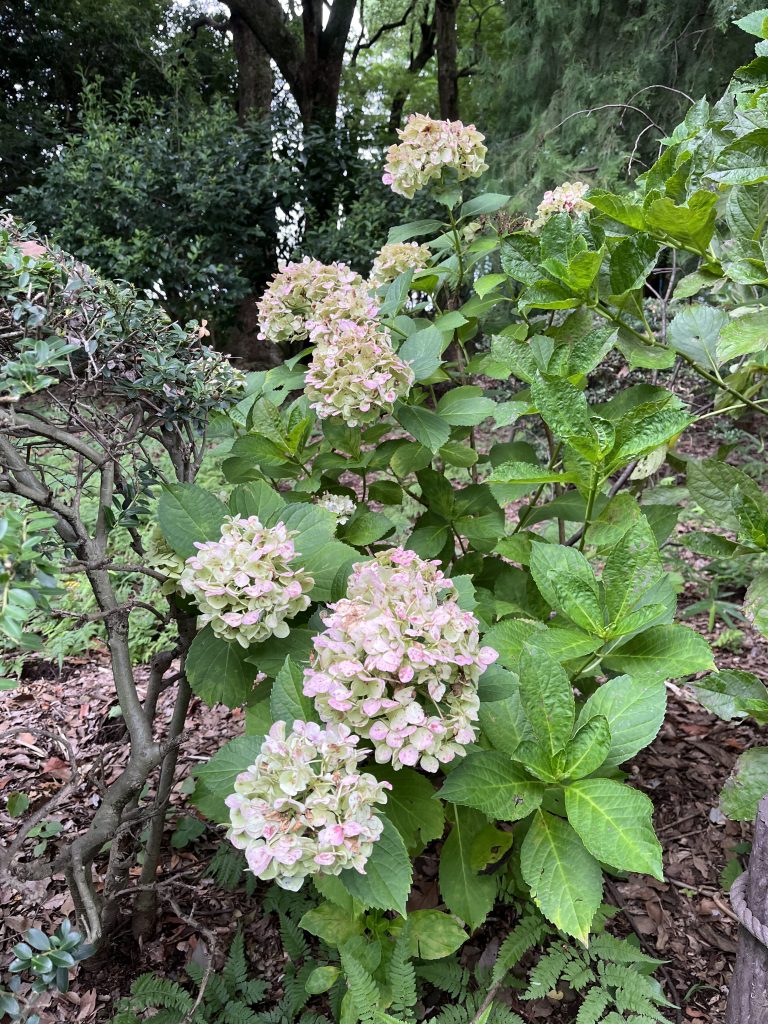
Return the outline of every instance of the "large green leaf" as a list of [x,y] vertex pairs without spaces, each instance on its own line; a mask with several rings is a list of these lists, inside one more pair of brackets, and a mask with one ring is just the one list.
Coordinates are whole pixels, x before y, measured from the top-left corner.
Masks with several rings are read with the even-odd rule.
[[373,845],[373,850],[365,866],[365,873],[361,874],[350,868],[340,873],[339,878],[349,893],[365,907],[386,910],[394,910],[406,917],[406,905],[412,882],[411,862],[402,838],[396,828],[385,816],[381,815],[384,826],[381,836]]
[[271,526],[278,522],[281,514],[287,505],[284,500],[270,485],[263,481],[253,481],[238,485],[233,490],[228,503],[233,514],[239,514],[244,517],[257,516],[263,525]]
[[438,232],[443,226],[441,221],[436,219],[422,219],[396,226],[390,229],[388,236],[388,243],[391,244],[404,242],[417,237]]
[[453,826],[442,848],[439,869],[439,882],[441,894],[448,909],[474,930],[482,924],[493,906],[496,893],[496,883],[492,875],[482,874],[472,868],[471,859],[472,842],[488,823],[486,817],[477,811],[468,808],[456,807]]
[[219,749],[208,762],[194,769],[196,785],[190,800],[205,816],[218,823],[229,822],[229,811],[224,801],[234,790],[234,784],[237,776],[253,765],[261,750],[263,737],[256,735],[248,735],[235,738]]
[[468,937],[463,927],[454,917],[439,910],[419,910],[408,913],[408,932],[411,954],[423,960],[441,959],[450,955],[462,946]]
[[481,702],[479,713],[479,722],[482,734],[492,745],[497,750],[511,756],[523,740],[532,739],[533,735],[521,701],[518,684],[516,684],[514,692],[504,699]]
[[275,677],[282,667],[288,655],[297,664],[307,664],[313,649],[312,638],[320,631],[320,625],[313,629],[308,626],[292,626],[287,637],[281,638],[272,636],[262,643],[249,647],[246,653],[246,660],[260,671],[271,677]]
[[706,640],[687,627],[680,625],[660,625],[655,626],[636,636],[614,650],[603,659],[604,666],[612,671],[629,674],[640,683],[677,678],[703,671],[711,670],[715,667],[711,651]]
[[601,605],[599,587],[587,558],[573,547],[539,543],[532,546],[530,560],[530,570],[537,587],[548,604],[587,631],[600,633],[604,626],[604,614]]
[[599,860],[620,870],[647,873],[663,881],[662,852],[654,831],[652,822],[653,804],[646,795],[611,779],[596,778],[579,780],[570,784],[565,791],[566,811],[570,822],[589,852]]
[[526,714],[536,737],[550,754],[554,755],[565,747],[571,737],[575,718],[575,703],[571,683],[565,671],[553,657],[538,647],[526,644],[520,657],[519,668],[521,697]]
[[442,362],[442,353],[445,347],[445,339],[443,335],[433,324],[411,334],[402,344],[398,353],[403,360],[411,364],[417,382],[427,380],[435,374]]
[[203,488],[195,484],[170,484],[163,487],[158,503],[158,518],[165,540],[180,557],[187,558],[196,553],[195,543],[219,539],[222,524],[229,511],[220,500]]
[[744,602],[744,614],[756,630],[768,638],[768,571],[764,571],[756,576],[750,584],[746,592]]
[[667,196],[653,200],[645,206],[645,222],[648,230],[664,239],[671,238],[688,248],[704,255],[711,240],[715,225],[717,196],[713,192],[701,190],[694,193],[684,206],[676,206],[673,200]]
[[698,699],[703,706],[725,721],[741,718],[751,715],[762,724],[768,723],[768,690],[763,682],[756,676],[748,672],[725,669],[698,680],[693,687]]
[[660,245],[655,239],[643,234],[623,238],[611,253],[609,270],[611,293],[618,296],[642,287],[656,264]]
[[563,778],[578,779],[590,775],[603,764],[610,751],[611,743],[611,735],[607,719],[599,714],[590,718],[578,728],[573,737],[560,756],[559,773]]
[[718,345],[718,355],[720,362],[726,362],[743,355],[758,351],[763,352],[768,346],[768,310],[748,312],[744,315],[733,318],[722,328]]
[[400,402],[395,408],[395,416],[400,423],[417,441],[434,454],[448,441],[450,434],[450,425],[433,411],[421,407],[406,405]]
[[571,474],[560,472],[524,462],[511,461],[502,463],[494,468],[487,481],[492,484],[503,484],[510,483],[531,485],[531,487],[544,483],[559,483],[563,484],[575,481],[575,477]]
[[662,574],[663,568],[655,537],[645,517],[640,517],[628,530],[607,556],[601,579],[605,590],[605,600],[610,622],[618,623],[631,612],[650,588]]
[[597,189],[590,189],[589,200],[595,208],[617,222],[638,230],[643,230],[645,221],[642,206],[633,202],[631,196],[621,196],[605,191]]
[[580,713],[577,725],[580,727],[595,715],[603,716],[607,720],[611,738],[611,745],[605,760],[606,765],[621,765],[653,741],[662,725],[666,709],[666,688],[662,680],[636,681],[629,676],[623,675],[604,683],[587,700]]
[[755,818],[759,803],[768,791],[768,747],[757,747],[746,751],[738,760],[732,774],[726,782],[721,793],[720,806],[723,812],[732,820],[751,821]]
[[589,410],[584,393],[564,379],[546,379],[539,377],[531,384],[531,393],[539,413],[557,437],[568,441],[587,457],[596,456],[599,451],[598,439],[590,418]]
[[739,185],[746,185],[768,180],[768,128],[758,128],[736,140],[723,148],[716,157],[714,168],[706,175],[713,180],[722,184]]
[[312,700],[303,694],[303,670],[287,656],[282,667],[275,678],[270,700],[270,710],[273,721],[283,720],[289,731],[295,721],[308,721],[317,720]]
[[530,888],[532,898],[541,911],[557,928],[587,944],[591,924],[602,900],[603,879],[600,865],[588,851],[572,827],[560,818],[539,810],[535,815],[521,847],[520,863],[522,876]]
[[718,343],[721,331],[728,323],[728,314],[723,310],[704,305],[694,304],[683,308],[675,317],[669,326],[668,343],[678,352],[687,356],[710,371],[717,369],[720,363],[718,352]]
[[246,650],[236,643],[227,641],[215,635],[209,624],[195,636],[187,655],[185,670],[192,691],[210,706],[221,703],[231,708],[244,704],[250,696],[257,671],[255,666],[246,661]]
[[436,410],[437,414],[447,423],[453,426],[475,426],[494,414],[496,404],[492,399],[485,397],[481,387],[467,385],[454,388],[446,393],[439,401]]
[[691,495],[706,513],[721,526],[738,528],[738,523],[734,511],[733,490],[738,487],[740,491],[758,501],[762,499],[762,492],[756,483],[742,471],[719,460],[710,459],[700,462],[691,460],[687,466],[687,484]]
[[496,751],[479,750],[470,753],[448,776],[440,792],[443,800],[480,810],[489,817],[501,820],[512,821],[524,818],[542,802],[545,787],[539,782],[531,779],[509,760],[509,756]]
[[440,801],[435,799],[435,789],[427,778],[412,769],[404,768],[394,771],[390,765],[373,765],[368,769],[379,781],[388,781],[393,787],[387,795],[386,813],[389,819],[399,832],[410,854],[415,856],[430,842],[441,837],[445,823],[443,807]]

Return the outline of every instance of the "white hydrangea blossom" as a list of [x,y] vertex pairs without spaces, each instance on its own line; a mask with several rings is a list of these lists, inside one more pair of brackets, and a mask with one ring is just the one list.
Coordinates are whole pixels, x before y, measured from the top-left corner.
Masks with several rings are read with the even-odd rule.
[[538,230],[555,214],[564,212],[574,215],[578,215],[586,213],[594,207],[584,197],[589,189],[589,185],[583,182],[576,182],[566,182],[552,190],[545,192],[543,197],[536,210],[536,217],[531,226],[533,230]]
[[217,637],[234,641],[245,647],[261,642],[270,636],[285,637],[290,630],[286,622],[310,605],[309,591],[314,582],[304,569],[291,566],[296,554],[291,534],[282,522],[267,529],[255,515],[244,519],[237,515],[225,519],[219,540],[196,544],[197,554],[187,559],[179,581],[179,588],[196,599],[200,612],[200,628],[209,623]]
[[317,503],[319,506],[325,508],[336,516],[338,525],[343,525],[350,520],[356,509],[356,504],[349,496],[326,492],[318,498]]
[[385,244],[374,259],[370,275],[369,282],[373,288],[378,288],[390,283],[402,273],[410,269],[421,270],[428,266],[431,258],[430,249],[425,245],[420,245],[415,242]]
[[444,171],[450,169],[456,173],[460,181],[481,175],[487,168],[485,138],[473,125],[465,125],[459,121],[436,120],[420,114],[413,114],[408,119],[404,128],[397,131],[401,142],[389,147],[383,180],[395,192],[411,199],[416,192],[442,177]]
[[145,550],[145,557],[147,566],[166,575],[167,579],[161,584],[161,592],[166,595],[172,594],[178,590],[178,583],[185,566],[185,559],[176,554],[167,542],[160,526],[155,525],[146,541]]
[[477,618],[459,607],[454,585],[438,568],[439,563],[422,560],[412,551],[395,548],[379,553],[373,561],[355,564],[348,586],[348,597],[331,606],[323,616],[326,629],[312,640],[315,648],[311,666],[304,673],[304,694],[314,699],[319,716],[326,722],[343,722],[373,743],[376,761],[398,767],[418,765],[429,772],[465,753],[465,746],[474,740],[479,707],[478,679],[499,654],[490,647],[480,647]]
[[389,332],[370,321],[361,324],[345,319],[311,324],[310,339],[315,347],[305,378],[305,391],[311,406],[321,419],[336,416],[341,417],[349,427],[359,427],[391,412],[395,401],[407,395],[414,381],[413,369],[399,357],[392,347]]
[[335,875],[350,867],[363,874],[375,842],[380,838],[384,824],[376,813],[377,805],[386,803],[386,792],[391,786],[358,769],[367,752],[357,749],[358,738],[343,724],[331,724],[324,730],[318,724],[296,721],[286,736],[286,724],[280,720],[271,727],[254,765],[236,778],[234,793],[226,798],[232,824],[228,836],[235,847],[244,851],[249,868],[260,879],[274,879],[283,889],[298,890],[308,875]]
[[280,344],[306,340],[309,335],[310,322],[343,318],[355,321],[362,321],[375,317],[378,310],[361,276],[342,263],[326,265],[308,257],[299,263],[289,263],[274,276],[257,305],[260,328],[259,338]]

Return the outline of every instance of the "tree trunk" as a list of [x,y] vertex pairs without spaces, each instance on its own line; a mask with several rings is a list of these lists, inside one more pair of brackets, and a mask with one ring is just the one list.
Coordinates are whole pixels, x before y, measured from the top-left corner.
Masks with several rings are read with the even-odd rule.
[[[768,1020],[768,948],[742,926],[740,932],[738,952],[728,999],[727,1012],[727,1024],[766,1024]],[[761,800],[755,824],[753,845],[750,857],[745,895],[747,907],[758,921],[768,927],[768,795]]]
[[262,119],[268,118],[271,110],[273,76],[269,55],[250,28],[238,13],[233,12],[229,22],[233,35],[233,45],[238,71],[238,120],[242,126],[252,114]]
[[449,120],[459,120],[459,110],[457,52],[457,28],[456,19],[459,0],[436,0],[435,15],[438,90],[439,99],[440,117]]

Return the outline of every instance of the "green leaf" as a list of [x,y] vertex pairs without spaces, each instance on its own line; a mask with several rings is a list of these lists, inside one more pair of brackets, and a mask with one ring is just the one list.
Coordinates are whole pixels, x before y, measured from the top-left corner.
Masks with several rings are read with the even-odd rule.
[[584,393],[565,380],[537,378],[531,385],[531,394],[540,414],[547,424],[558,437],[571,443],[587,458],[593,457],[599,453],[598,439],[590,419],[589,409]]
[[662,725],[666,709],[666,689],[662,680],[639,682],[625,675],[610,680],[599,687],[587,700],[580,713],[577,724],[579,728],[595,716],[603,716],[608,722],[611,741],[604,763],[608,765],[621,765],[653,741]]
[[482,215],[494,213],[505,206],[510,202],[511,197],[507,195],[495,193],[486,193],[464,203],[461,208],[460,215],[461,218],[470,217],[476,217]]
[[308,977],[305,984],[305,990],[308,995],[315,995],[324,993],[330,990],[340,976],[341,968],[333,965],[327,965],[314,968]]
[[496,892],[496,883],[492,876],[479,874],[470,865],[472,841],[487,824],[485,816],[474,810],[456,807],[455,818],[450,834],[443,845],[440,857],[439,880],[441,894],[449,910],[467,924],[473,931],[483,923],[494,904]]
[[237,776],[253,765],[262,749],[263,737],[249,735],[235,738],[227,743],[206,763],[194,769],[196,785],[190,800],[207,818],[219,823],[229,823],[229,811],[224,801],[234,790],[234,784]]
[[506,274],[490,273],[477,278],[474,283],[474,290],[481,298],[505,282],[507,278]]
[[386,910],[394,910],[406,917],[406,902],[411,889],[412,877],[411,862],[402,838],[396,828],[385,816],[381,815],[384,825],[382,835],[373,846],[373,851],[365,866],[365,874],[360,874],[353,869],[344,870],[339,876],[347,891],[365,907]]
[[445,339],[440,331],[433,325],[417,331],[406,339],[400,347],[398,353],[403,360],[411,364],[417,382],[426,381],[434,375],[442,363],[442,354],[445,347]]
[[317,721],[312,700],[303,694],[303,670],[292,661],[288,655],[276,677],[272,689],[270,701],[270,710],[273,721],[283,720],[289,731],[295,721]]
[[756,816],[759,803],[768,791],[768,747],[755,747],[742,754],[737,761],[734,771],[724,785],[720,798],[720,807],[726,816],[737,821],[752,821]]
[[645,219],[647,230],[658,235],[663,239],[671,238],[686,247],[693,248],[697,253],[705,254],[713,235],[716,215],[717,194],[706,190],[701,190],[694,193],[685,205],[677,206],[668,196],[653,200],[645,207]]
[[633,291],[643,286],[656,264],[659,250],[659,243],[649,236],[641,234],[622,239],[611,253],[609,268],[611,292],[617,296]]
[[[348,908],[339,906],[332,902],[324,902],[304,913],[299,923],[300,927],[311,934],[321,939],[333,948],[338,948],[338,946],[363,932],[363,924],[360,918],[353,913]],[[323,875],[318,877],[324,881]]]
[[566,810],[569,821],[580,837],[588,851],[599,860],[620,870],[644,873],[663,881],[662,852],[654,831],[652,822],[653,804],[646,795],[611,779],[581,779],[572,783],[565,789]]
[[568,483],[575,482],[575,475],[552,470],[524,462],[509,461],[495,467],[488,479],[488,483],[495,484],[517,483],[534,486],[543,483]]
[[765,181],[768,176],[768,129],[758,128],[736,140],[723,148],[716,157],[713,169],[707,172],[707,177],[722,184],[739,185],[747,185]]
[[358,547],[366,547],[374,543],[394,530],[394,523],[383,513],[366,510],[365,506],[359,506],[357,513],[341,530],[342,539],[348,544]]
[[738,522],[734,514],[734,505],[733,492],[736,487],[757,501],[762,500],[762,492],[752,479],[736,468],[718,460],[711,459],[700,462],[690,461],[687,466],[687,483],[690,494],[706,513],[721,526],[738,528]]
[[7,795],[6,802],[6,807],[9,815],[13,818],[19,817],[24,814],[30,805],[30,798],[24,793],[16,791],[12,791]]
[[717,369],[720,364],[718,353],[718,342],[721,330],[728,324],[728,315],[724,310],[699,304],[695,304],[685,307],[677,314],[669,326],[668,343],[674,350],[687,356],[709,370]]
[[246,650],[236,643],[224,640],[214,634],[211,626],[207,625],[204,629],[197,633],[190,647],[185,664],[186,675],[192,691],[209,706],[221,703],[232,709],[244,704],[250,696],[257,669],[246,660]]
[[450,915],[438,910],[418,910],[408,914],[409,939],[411,955],[424,960],[434,960],[449,956],[463,945],[468,936],[460,922]]
[[526,817],[541,804],[545,787],[539,782],[531,779],[509,760],[507,755],[494,751],[472,751],[448,776],[440,792],[440,799],[479,810],[491,818],[513,821]]
[[520,657],[519,668],[521,698],[527,716],[535,735],[552,756],[562,750],[571,738],[575,717],[575,703],[571,683],[563,668],[553,657],[540,648],[526,644]]
[[748,672],[724,669],[696,681],[692,688],[701,704],[724,721],[743,718],[750,713],[762,724],[768,723],[768,690],[763,682],[756,676]]
[[611,747],[611,735],[608,720],[599,714],[590,718],[580,726],[562,753],[559,768],[561,776],[565,778],[576,779],[582,778],[593,773],[605,762]]
[[652,586],[663,574],[663,566],[655,537],[645,517],[641,516],[627,531],[609,554],[604,567],[601,579],[605,592],[605,602],[610,623],[619,623],[636,607]]
[[249,647],[246,653],[246,661],[256,667],[257,671],[261,671],[272,677],[276,676],[282,667],[286,657],[290,655],[291,659],[298,664],[307,664],[313,649],[312,637],[318,632],[318,628],[312,629],[307,626],[292,626],[288,636],[283,638],[271,637],[262,643]]
[[748,313],[731,319],[721,330],[718,345],[718,357],[720,362],[727,362],[742,355],[758,351],[764,351],[768,346],[768,309]]
[[568,823],[548,813],[538,810],[535,815],[521,847],[521,872],[534,901],[546,918],[567,934],[573,936],[586,946],[591,925],[602,900],[602,873],[599,863],[591,856],[574,830]]
[[687,627],[675,624],[654,626],[615,649],[603,659],[604,667],[616,672],[629,674],[640,683],[677,678],[715,669],[712,653],[706,640]]
[[757,575],[747,589],[744,601],[744,614],[753,627],[764,636],[768,636],[768,570]]
[[435,798],[435,789],[428,779],[412,769],[404,768],[394,771],[390,765],[374,765],[368,769],[379,781],[388,781],[393,787],[387,795],[386,813],[388,818],[399,832],[409,853],[413,856],[421,852],[428,843],[443,836],[445,820],[442,804]]
[[761,39],[768,39],[768,9],[762,9],[756,10],[739,19],[735,20],[734,24],[746,32],[756,36]]
[[196,553],[195,543],[219,539],[223,522],[229,511],[221,501],[197,484],[171,484],[163,487],[158,503],[158,519],[166,541],[179,556],[187,558]]
[[601,603],[598,583],[585,556],[572,547],[539,543],[532,546],[530,560],[531,574],[541,594],[552,608],[559,611],[577,625],[588,632],[601,634],[604,628],[605,617]]
[[445,394],[439,401],[436,409],[437,413],[445,422],[455,426],[475,426],[494,414],[496,403],[491,399],[485,397],[481,387],[467,385],[454,388]]
[[236,486],[233,490],[228,503],[232,514],[239,514],[244,517],[257,516],[263,525],[271,526],[279,521],[280,513],[285,509],[286,504],[282,497],[270,485],[263,481],[252,481]]
[[519,692],[519,685],[515,683],[515,693],[501,700],[485,701],[481,702],[479,712],[479,722],[482,733],[495,749],[512,756],[521,742],[532,739],[533,735],[524,710]]
[[391,228],[388,235],[388,243],[391,244],[404,242],[417,237],[429,234],[433,234],[443,229],[442,221],[434,219],[423,219],[410,222]]
[[644,215],[642,206],[633,202],[631,196],[621,196],[597,189],[591,189],[589,193],[589,202],[598,210],[617,222],[635,229],[639,231],[643,229],[645,225]]
[[425,408],[398,403],[395,407],[395,416],[402,426],[421,444],[435,454],[450,438],[450,425],[434,412]]

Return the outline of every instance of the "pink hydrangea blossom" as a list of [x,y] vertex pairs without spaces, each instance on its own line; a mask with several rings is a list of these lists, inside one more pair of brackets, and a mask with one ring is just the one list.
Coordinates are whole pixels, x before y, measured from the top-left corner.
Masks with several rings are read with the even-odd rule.
[[499,656],[494,649],[480,646],[477,618],[459,607],[455,586],[442,572],[437,561],[425,561],[411,551],[395,548],[379,553],[373,561],[355,564],[348,585],[348,597],[330,606],[324,617],[325,630],[315,638],[312,665],[304,673],[304,694],[312,698],[320,717],[327,722],[345,722],[358,734],[372,741],[377,763],[391,762],[395,769],[418,764],[430,773],[464,753],[464,747],[474,741],[479,705],[477,686],[480,676]]
[[481,175],[488,168],[484,161],[487,151],[482,134],[472,125],[465,125],[459,121],[436,120],[420,114],[413,114],[408,119],[404,128],[397,131],[401,142],[389,147],[383,180],[395,192],[412,199],[416,192],[442,177],[445,170],[450,169],[456,173],[460,181]]
[[200,611],[199,626],[210,624],[216,635],[246,647],[272,636],[285,637],[289,631],[286,621],[308,607],[310,599],[307,595],[314,582],[304,569],[293,565],[296,554],[291,534],[282,522],[267,529],[255,515],[245,519],[238,515],[224,519],[219,540],[196,544],[197,554],[187,559],[178,586],[196,599]]
[[431,258],[431,253],[429,247],[413,242],[385,244],[374,259],[369,279],[371,286],[378,289],[394,280],[402,273],[410,269],[419,270],[428,266]]
[[357,749],[358,739],[344,724],[331,724],[324,730],[318,724],[296,721],[286,735],[286,722],[280,721],[272,725],[254,765],[236,778],[234,793],[226,798],[231,824],[229,838],[236,848],[244,850],[249,869],[261,879],[274,879],[283,889],[298,890],[308,875],[327,874],[335,875],[350,867],[363,874],[375,842],[380,838],[384,824],[376,812],[377,805],[386,803],[386,792],[391,786],[358,769],[367,752]]
[[288,264],[274,276],[257,305],[261,339],[281,343],[305,340],[309,335],[309,322],[343,318],[362,322],[377,315],[377,307],[369,295],[362,277],[343,263],[323,264],[316,260],[306,258],[301,262]]
[[594,207],[584,197],[589,189],[589,185],[583,182],[576,182],[566,182],[552,190],[546,192],[536,210],[536,217],[531,226],[533,230],[539,230],[553,215],[563,212],[577,216],[586,213]]
[[391,411],[395,401],[407,394],[414,381],[414,371],[393,350],[389,332],[370,321],[362,324],[342,319],[311,324],[310,341],[316,346],[305,379],[305,391],[311,406],[321,419],[338,415],[350,428],[372,422]]

